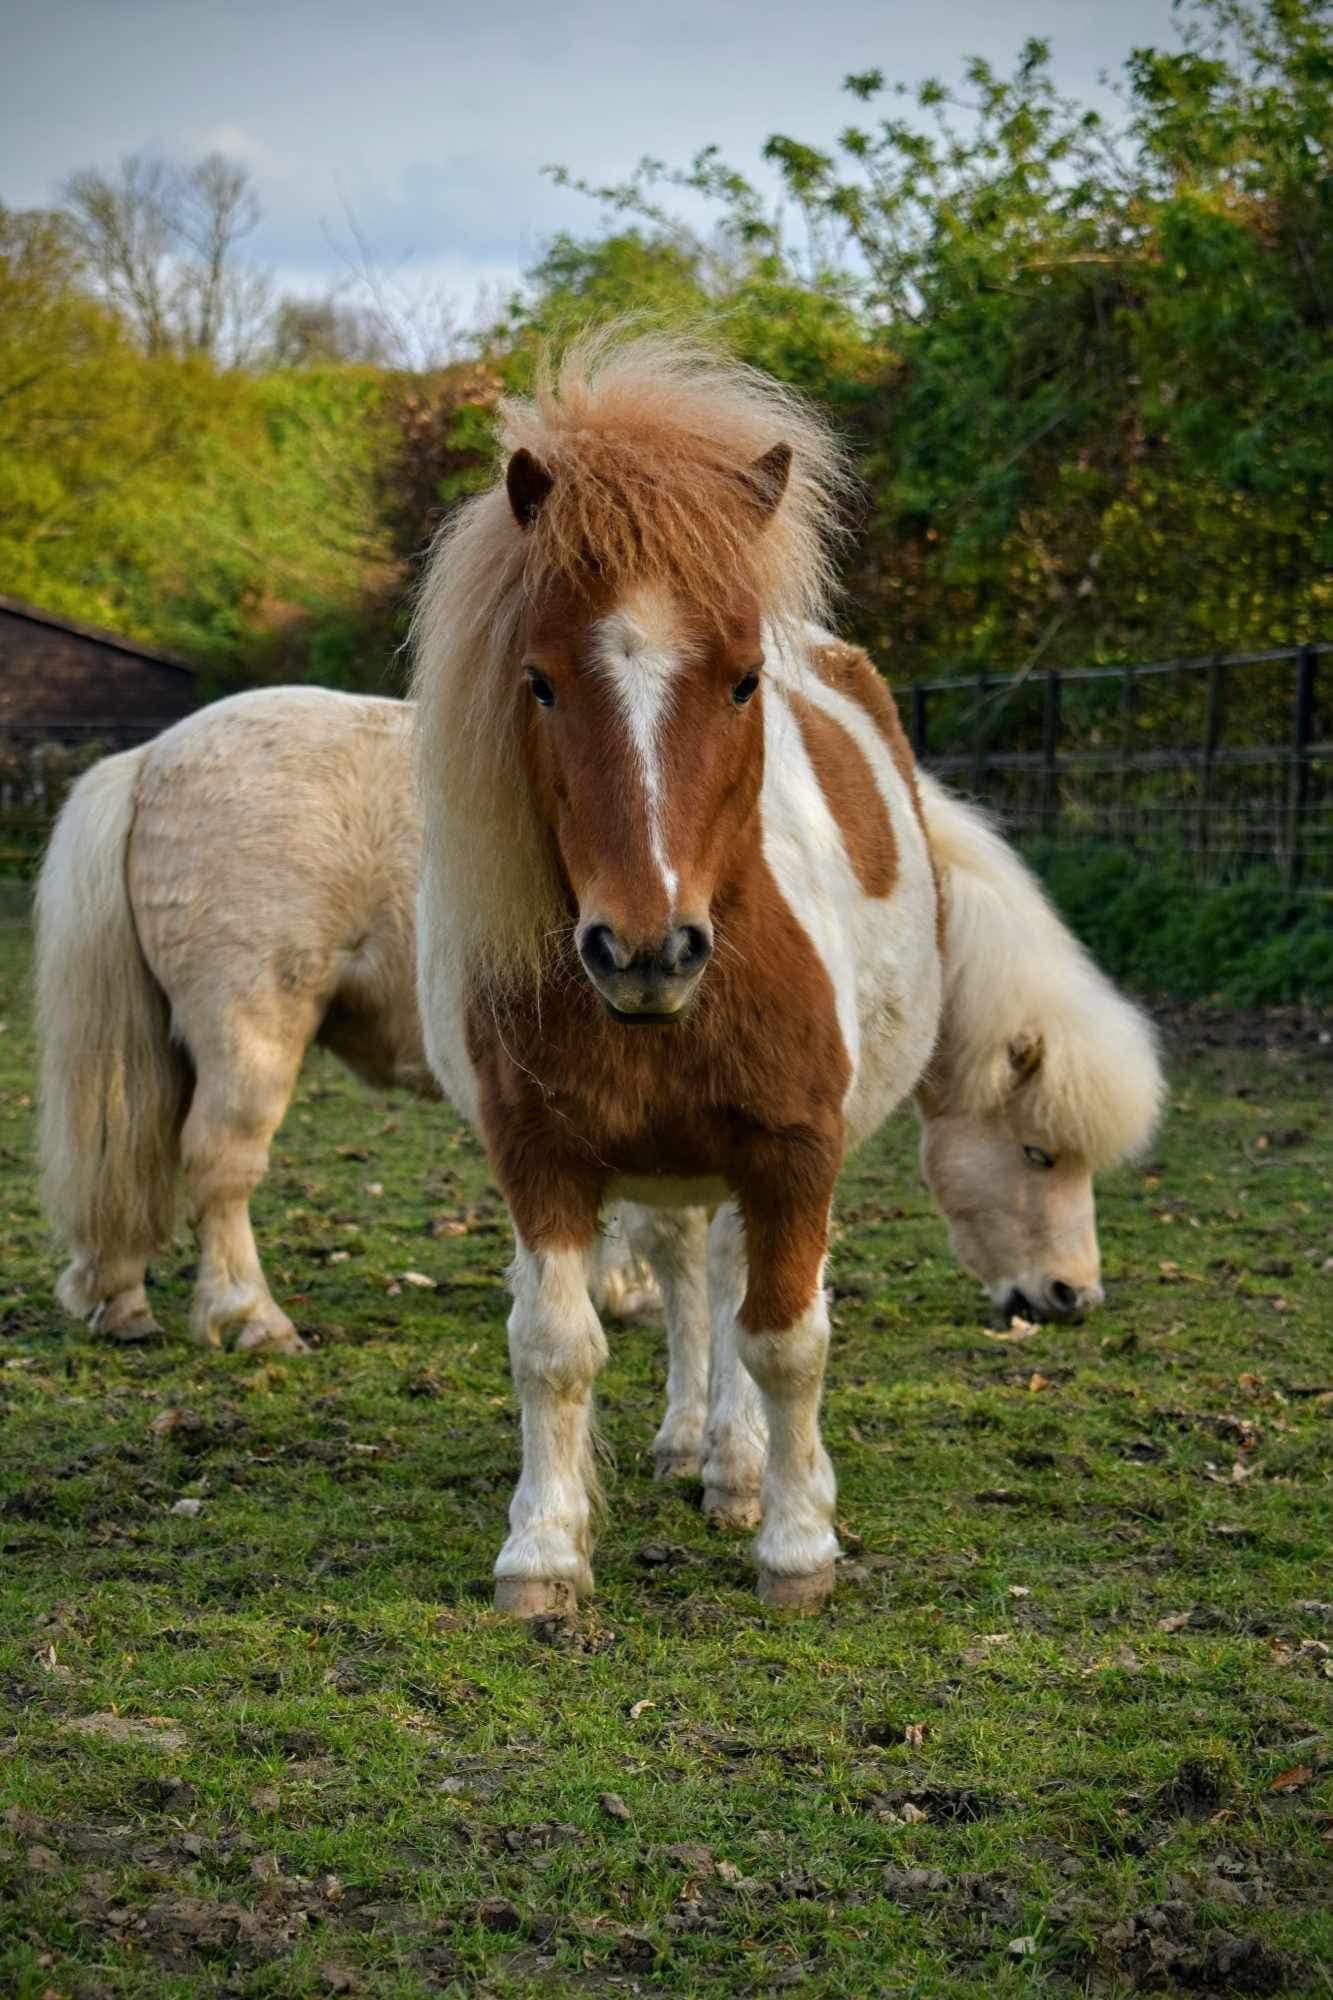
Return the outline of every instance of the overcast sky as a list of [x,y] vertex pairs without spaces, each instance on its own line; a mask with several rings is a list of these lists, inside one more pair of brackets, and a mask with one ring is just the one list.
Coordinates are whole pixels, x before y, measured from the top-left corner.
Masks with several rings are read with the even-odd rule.
[[0,0],[0,200],[17,207],[49,203],[70,171],[144,149],[186,158],[217,148],[252,167],[265,217],[249,248],[289,289],[319,293],[346,276],[350,215],[380,264],[443,280],[468,304],[480,285],[508,286],[558,227],[587,231],[599,221],[595,205],[541,177],[552,160],[599,180],[624,175],[645,151],[682,164],[697,146],[716,140],[733,163],[749,168],[764,137],[777,129],[814,142],[830,140],[852,111],[839,86],[845,72],[879,65],[891,79],[956,78],[961,56],[975,51],[1006,65],[1028,34],[1050,37],[1061,84],[1104,105],[1098,74],[1117,70],[1133,44],[1172,41],[1169,0],[802,0],[691,0],[675,5],[636,0],[467,0],[360,0]]

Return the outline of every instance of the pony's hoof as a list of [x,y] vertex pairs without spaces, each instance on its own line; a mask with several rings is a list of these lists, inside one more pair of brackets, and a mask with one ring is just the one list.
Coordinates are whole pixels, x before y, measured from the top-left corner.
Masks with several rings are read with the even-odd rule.
[[658,1481],[677,1479],[684,1480],[698,1480],[701,1472],[701,1460],[698,1452],[682,1451],[661,1451],[655,1454],[654,1475]]
[[310,1350],[307,1342],[292,1328],[275,1328],[260,1322],[251,1322],[243,1326],[234,1342],[235,1352],[261,1351],[291,1356],[308,1354]]
[[803,1575],[779,1574],[763,1567],[759,1570],[757,1587],[759,1599],[771,1608],[810,1614],[823,1609],[831,1598],[834,1587],[834,1565],[829,1563],[812,1573]]
[[140,1311],[117,1323],[103,1322],[95,1325],[94,1330],[103,1337],[121,1344],[141,1344],[162,1338],[163,1328],[150,1311]]
[[87,1317],[88,1329],[97,1336],[125,1344],[143,1343],[162,1336],[162,1329],[145,1302],[131,1306],[123,1299],[108,1299],[100,1302]]
[[705,1488],[703,1499],[703,1513],[713,1524],[726,1529],[747,1530],[758,1527],[761,1517],[761,1505],[758,1493],[745,1492],[711,1486]]
[[578,1606],[578,1594],[574,1583],[567,1579],[548,1579],[513,1576],[496,1578],[494,1601],[495,1610],[505,1616],[527,1620],[549,1616],[574,1616]]

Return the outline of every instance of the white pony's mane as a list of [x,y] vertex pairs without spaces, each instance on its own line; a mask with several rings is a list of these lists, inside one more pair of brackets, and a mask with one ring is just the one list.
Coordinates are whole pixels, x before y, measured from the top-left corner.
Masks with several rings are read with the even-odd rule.
[[[413,623],[419,778],[424,809],[426,898],[447,917],[447,934],[433,944],[494,989],[534,978],[566,921],[549,840],[536,817],[523,756],[526,710],[518,653],[525,602],[553,584],[576,585],[593,571],[604,589],[658,581],[680,594],[697,614],[722,618],[740,584],[753,588],[766,621],[794,629],[825,614],[834,584],[830,557],[846,475],[840,450],[826,426],[798,397],[763,375],[687,339],[657,335],[631,337],[614,327],[575,342],[557,367],[541,370],[532,398],[509,398],[501,405],[500,464],[493,487],[459,509],[437,536]],[[513,518],[502,472],[511,452],[526,449],[552,476],[552,489],[526,531]],[[765,454],[784,442],[793,452],[789,483],[776,513],[760,528],[748,473]]]
[[1141,1150],[1152,1135],[1165,1095],[1155,1032],[1147,1017],[1111,984],[1061,922],[1032,875],[994,830],[983,812],[953,796],[926,773],[918,775],[929,840],[940,871],[947,915],[944,1025],[925,1091],[931,1108],[992,1115],[1022,1091],[1033,1124],[1055,1147],[1077,1151],[1094,1171]]

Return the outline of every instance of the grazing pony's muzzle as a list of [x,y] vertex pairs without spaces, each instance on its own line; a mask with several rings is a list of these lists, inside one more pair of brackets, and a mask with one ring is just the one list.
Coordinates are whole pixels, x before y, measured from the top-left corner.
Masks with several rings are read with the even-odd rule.
[[706,924],[684,924],[675,927],[659,940],[646,945],[629,940],[604,921],[587,924],[577,937],[582,964],[612,1017],[628,1024],[662,1024],[677,1020],[684,1014],[713,949],[711,930]]
[[1102,1304],[1105,1292],[1099,1282],[1077,1287],[1058,1278],[1027,1288],[1016,1285],[1010,1289],[1000,1309],[1005,1320],[1018,1316],[1031,1321],[1071,1319]]

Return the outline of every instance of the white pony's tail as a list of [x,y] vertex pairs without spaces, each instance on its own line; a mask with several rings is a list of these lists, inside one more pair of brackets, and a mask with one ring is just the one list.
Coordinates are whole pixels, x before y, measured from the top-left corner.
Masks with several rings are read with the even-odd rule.
[[185,1057],[171,1044],[168,1002],[145,961],[135,927],[126,880],[126,856],[142,749],[108,756],[80,778],[58,817],[40,875],[36,900],[35,994],[40,1050],[39,1144],[43,1203],[55,1233],[73,1257],[56,1290],[63,1306],[80,1317],[93,1313],[117,1284],[113,1274],[147,1258],[169,1240],[173,1228],[179,1131],[189,1082]]

